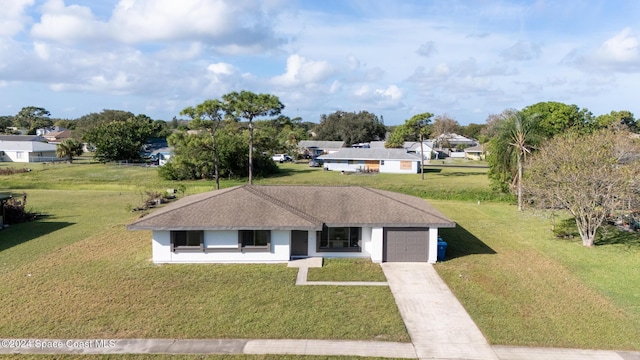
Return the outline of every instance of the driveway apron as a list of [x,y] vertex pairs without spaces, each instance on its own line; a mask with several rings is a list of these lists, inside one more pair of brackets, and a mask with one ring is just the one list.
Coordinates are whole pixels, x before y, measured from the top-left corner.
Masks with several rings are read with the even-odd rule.
[[469,315],[437,273],[431,264],[423,263],[383,263],[382,267],[419,359],[499,359]]

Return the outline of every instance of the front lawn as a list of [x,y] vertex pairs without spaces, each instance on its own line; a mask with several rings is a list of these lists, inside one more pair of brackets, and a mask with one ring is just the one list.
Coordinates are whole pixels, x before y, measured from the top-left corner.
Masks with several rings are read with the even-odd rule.
[[124,226],[137,216],[126,210],[127,204],[135,199],[138,195],[96,191],[59,191],[39,190],[30,192],[31,207],[50,216],[38,222],[15,225],[0,232],[4,250],[0,252],[0,294],[11,294],[2,298],[3,315],[0,319],[0,337],[67,338],[297,338],[404,341],[409,339],[391,293],[387,287],[295,287],[297,269],[287,268],[285,264],[267,265],[234,265],[194,264],[157,266],[151,263],[151,233],[146,231],[127,231]]
[[447,255],[449,259],[436,265],[436,269],[459,299],[491,343],[505,345],[640,350],[640,247],[631,248],[625,245],[612,245],[584,248],[578,238],[574,241],[555,239],[552,234],[549,221],[534,213],[518,213],[515,207],[506,204],[432,201],[435,206],[458,223],[457,229],[441,229],[441,234],[448,243]]
[[[155,266],[151,262],[150,232],[127,232],[124,227],[140,215],[127,211],[142,201],[145,190],[164,191],[181,183],[161,180],[154,169],[96,164],[59,164],[36,167],[29,173],[0,176],[0,192],[27,190],[30,209],[48,215],[33,223],[18,225],[0,231],[0,291],[3,295],[0,337],[58,337],[301,338],[409,341],[389,288],[383,287],[295,287],[296,270],[282,265],[187,265]],[[609,237],[592,249],[583,248],[578,241],[555,239],[549,230],[549,222],[538,213],[520,213],[502,197],[489,190],[486,169],[445,167],[428,169],[423,182],[419,175],[369,174],[342,175],[300,164],[282,164],[279,176],[255,180],[257,184],[362,185],[423,196],[458,224],[458,228],[441,230],[449,244],[446,261],[435,266],[492,344],[640,350],[640,242],[637,238]],[[378,281],[381,272],[371,263],[354,270],[352,262],[328,260],[326,268],[310,270],[310,280]],[[210,190],[214,186],[212,181],[184,182],[187,194]],[[240,180],[222,180],[223,187],[241,184]]]
[[360,281],[383,282],[387,281],[379,264],[374,263],[369,259],[324,259],[322,268],[309,268],[307,280],[310,281]]

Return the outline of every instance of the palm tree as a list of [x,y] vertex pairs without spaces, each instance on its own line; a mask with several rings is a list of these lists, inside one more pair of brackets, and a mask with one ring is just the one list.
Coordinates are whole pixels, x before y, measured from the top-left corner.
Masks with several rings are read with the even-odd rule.
[[56,151],[56,156],[59,158],[67,158],[68,163],[72,163],[73,159],[73,156],[79,156],[83,154],[83,144],[79,141],[73,138],[69,138],[61,141],[57,146]]
[[502,122],[499,128],[497,136],[493,139],[491,148],[493,160],[493,167],[492,171],[494,174],[502,172],[502,181],[511,179],[511,189],[515,188],[518,200],[518,210],[522,211],[523,206],[522,185],[524,166],[526,158],[540,141],[539,127],[536,115],[527,116],[520,112],[512,111]]

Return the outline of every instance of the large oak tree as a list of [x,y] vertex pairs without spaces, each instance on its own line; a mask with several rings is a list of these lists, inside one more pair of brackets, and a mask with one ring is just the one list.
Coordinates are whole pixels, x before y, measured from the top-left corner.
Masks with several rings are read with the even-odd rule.
[[640,147],[628,132],[606,129],[583,135],[576,131],[556,136],[540,147],[538,152],[529,159],[525,183],[525,187],[533,205],[546,209],[566,209],[573,215],[584,246],[593,246],[597,230],[600,228],[607,216],[619,210],[626,208],[637,199],[636,189],[638,184]]

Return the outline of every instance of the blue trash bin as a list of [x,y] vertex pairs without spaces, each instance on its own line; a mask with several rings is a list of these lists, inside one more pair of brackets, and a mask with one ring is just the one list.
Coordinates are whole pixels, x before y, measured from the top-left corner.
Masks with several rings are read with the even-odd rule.
[[447,244],[446,242],[441,239],[443,238],[438,238],[437,249],[437,260],[440,261],[444,261],[446,252]]

